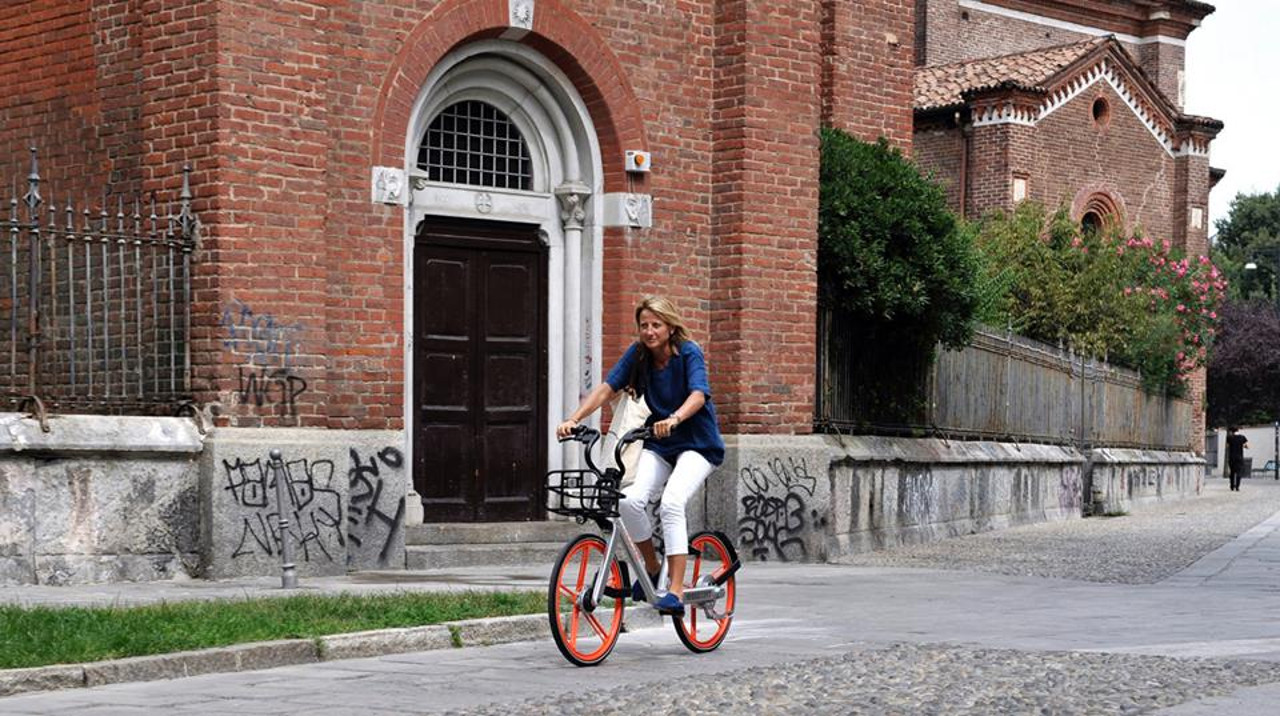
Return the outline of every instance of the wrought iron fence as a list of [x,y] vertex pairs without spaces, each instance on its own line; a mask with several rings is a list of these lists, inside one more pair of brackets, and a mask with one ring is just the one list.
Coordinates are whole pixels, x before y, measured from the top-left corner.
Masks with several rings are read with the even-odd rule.
[[[846,371],[841,367],[853,364],[848,355],[857,347],[840,337],[841,322],[824,309],[819,321],[819,396],[815,423],[818,430],[895,434],[934,435],[957,438],[993,439],[1075,445],[1082,448],[1098,446],[1191,450],[1192,406],[1188,401],[1145,391],[1138,373],[1059,348],[1008,333],[980,329],[971,344],[960,351],[940,351],[932,366],[918,372],[917,395],[903,403],[912,406],[902,421],[887,423],[856,401],[856,381],[877,380],[875,374]],[[902,372],[899,365],[887,369]]]
[[191,208],[190,169],[184,167],[182,188],[176,200],[159,210],[154,193],[147,199],[105,195],[95,209],[89,201],[56,203],[42,196],[36,149],[32,149],[25,194],[12,193],[7,223],[8,244],[0,256],[0,394],[12,409],[22,410],[128,414],[145,414],[174,409],[191,400],[191,264],[198,224]]

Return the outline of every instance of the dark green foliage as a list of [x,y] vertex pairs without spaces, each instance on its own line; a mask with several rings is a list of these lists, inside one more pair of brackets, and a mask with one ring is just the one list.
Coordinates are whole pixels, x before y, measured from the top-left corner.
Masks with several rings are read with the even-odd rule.
[[822,302],[860,321],[887,328],[927,347],[938,341],[953,349],[966,345],[972,335],[978,296],[975,286],[979,263],[970,237],[959,230],[955,219],[947,209],[943,192],[883,139],[874,144],[863,143],[836,129],[821,130],[819,234],[819,276]]
[[[1213,249],[1215,262],[1221,267],[1231,283],[1230,296],[1234,299],[1264,298],[1275,300],[1277,287],[1277,254],[1280,250],[1280,188],[1274,192],[1251,195],[1239,194],[1233,199],[1228,217],[1216,221],[1217,232]],[[1247,272],[1243,267],[1251,261],[1257,264],[1257,270]]]
[[840,130],[824,129],[821,133],[818,287],[821,305],[831,312],[824,358],[827,371],[839,385],[823,385],[822,421],[853,412],[836,422],[911,423],[919,420],[927,374],[937,343],[954,348],[965,346],[972,336],[979,299],[978,258],[971,236],[962,231],[947,209],[943,192],[883,139],[874,144],[862,143]]

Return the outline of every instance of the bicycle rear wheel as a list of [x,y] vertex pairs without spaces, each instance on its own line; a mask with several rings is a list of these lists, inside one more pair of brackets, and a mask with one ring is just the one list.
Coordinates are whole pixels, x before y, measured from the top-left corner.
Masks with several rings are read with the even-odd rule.
[[[716,649],[726,637],[730,627],[736,603],[735,574],[730,574],[723,584],[724,596],[714,601],[686,605],[685,616],[673,618],[673,624],[680,639],[687,648],[697,653],[704,653]],[[689,562],[686,589],[710,586],[737,562],[736,550],[723,534],[716,532],[699,532],[690,541],[691,552]]]
[[615,593],[621,593],[624,585],[617,559],[605,560],[606,542],[599,536],[584,533],[566,544],[553,568],[548,593],[548,610],[552,635],[559,650],[567,660],[579,666],[592,666],[604,660],[616,644],[623,621],[624,599],[603,596],[600,604],[591,603],[591,592],[597,578],[606,578],[606,588]]

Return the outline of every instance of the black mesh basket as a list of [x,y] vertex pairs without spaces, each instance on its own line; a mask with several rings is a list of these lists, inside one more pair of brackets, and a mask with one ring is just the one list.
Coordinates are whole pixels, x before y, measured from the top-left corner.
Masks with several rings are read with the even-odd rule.
[[548,472],[546,478],[547,508],[551,513],[587,519],[608,519],[618,516],[617,506],[622,494],[614,480],[601,477],[591,470],[559,470]]

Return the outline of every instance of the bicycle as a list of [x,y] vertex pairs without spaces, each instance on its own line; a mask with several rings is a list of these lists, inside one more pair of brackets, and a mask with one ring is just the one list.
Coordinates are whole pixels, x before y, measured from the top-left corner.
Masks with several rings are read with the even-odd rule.
[[[578,667],[600,664],[612,651],[623,628],[624,604],[631,595],[631,572],[640,575],[639,584],[651,609],[662,592],[649,580],[638,548],[619,516],[620,485],[625,469],[620,455],[627,444],[652,437],[651,428],[639,428],[622,435],[614,448],[615,465],[601,470],[595,464],[590,453],[602,434],[593,428],[578,425],[564,441],[573,440],[583,444],[587,469],[548,471],[546,488],[549,512],[574,517],[580,525],[592,520],[608,538],[588,532],[567,541],[552,570],[548,593],[548,614],[555,643],[563,656]],[[707,653],[719,647],[726,637],[732,621],[736,601],[735,576],[741,565],[732,543],[720,532],[702,530],[690,538],[683,615],[672,615],[674,628],[683,645],[695,653]],[[663,558],[658,584],[667,584],[667,562]]]

